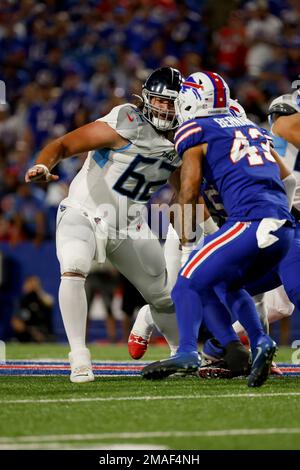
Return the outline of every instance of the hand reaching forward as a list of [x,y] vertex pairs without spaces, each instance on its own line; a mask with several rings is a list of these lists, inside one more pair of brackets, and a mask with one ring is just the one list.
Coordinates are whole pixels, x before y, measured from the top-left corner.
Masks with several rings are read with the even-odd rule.
[[31,181],[44,182],[55,181],[59,179],[59,176],[51,174],[49,170],[46,165],[41,164],[37,164],[32,167],[28,169],[25,175],[25,182],[33,182]]

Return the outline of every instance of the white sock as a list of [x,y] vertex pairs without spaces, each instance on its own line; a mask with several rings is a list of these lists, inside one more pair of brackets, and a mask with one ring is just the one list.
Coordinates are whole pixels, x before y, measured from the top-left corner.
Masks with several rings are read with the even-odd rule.
[[255,306],[260,318],[261,323],[265,332],[265,333],[269,334],[269,328],[268,313],[266,305],[264,299],[264,294],[259,294],[255,296],[253,296],[254,303],[255,301]]
[[62,317],[66,333],[70,346],[71,352],[80,349],[86,348],[86,334],[87,312],[87,302],[85,288],[85,278],[72,276],[62,276],[59,291],[59,303]]
[[173,228],[171,224],[169,226],[167,237],[165,241],[164,250],[164,254],[168,276],[168,282],[171,290],[173,288],[176,282],[178,275],[178,273],[181,267],[181,257],[182,253],[180,249],[180,243],[179,238],[176,232]]
[[139,311],[131,332],[136,335],[139,336],[143,337],[145,339],[149,339],[153,331],[155,325],[151,314],[150,307],[148,304],[142,307]]
[[177,350],[179,343],[179,335],[176,318],[176,313],[159,313],[151,306],[151,314],[155,324],[159,330],[163,335],[167,341],[170,348],[171,356],[175,354]]
[[243,327],[239,322],[240,321],[235,321],[237,322],[234,322],[232,326],[233,326],[234,331],[239,335],[246,335],[246,333]]

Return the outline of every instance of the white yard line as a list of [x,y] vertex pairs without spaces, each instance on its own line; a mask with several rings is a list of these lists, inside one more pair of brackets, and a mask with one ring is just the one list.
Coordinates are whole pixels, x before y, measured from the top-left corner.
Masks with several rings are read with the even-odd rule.
[[0,400],[0,404],[17,404],[58,403],[73,403],[96,402],[141,401],[170,400],[190,400],[211,399],[238,398],[254,398],[277,397],[300,396],[300,392],[284,392],[266,393],[256,392],[258,393],[214,394],[209,394],[205,395],[201,394],[193,395],[180,395],[172,396],[168,395],[162,396],[141,396],[105,397],[75,398],[41,399],[27,399],[5,400]]
[[0,450],[165,450],[169,447],[164,446],[146,443],[147,444],[123,443],[113,443],[109,444],[104,442],[95,442],[92,444],[82,444],[82,445],[73,443],[73,444],[62,443],[58,441],[59,442],[52,442],[51,444],[43,443],[44,444],[36,443],[23,443],[0,444]]
[[51,435],[4,437],[0,438],[0,444],[2,448],[4,444],[11,445],[25,443],[34,443],[38,444],[45,443],[56,443],[78,441],[87,441],[113,439],[132,439],[165,438],[176,437],[180,438],[189,437],[217,437],[240,436],[288,434],[300,434],[300,428],[276,428],[252,429],[245,428],[247,429],[229,429],[198,431],[169,431],[147,432],[134,432],[112,433],[86,434]]

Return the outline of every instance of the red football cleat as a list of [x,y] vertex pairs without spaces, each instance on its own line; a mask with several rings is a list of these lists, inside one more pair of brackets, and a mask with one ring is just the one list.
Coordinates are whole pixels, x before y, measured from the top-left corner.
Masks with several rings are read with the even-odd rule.
[[134,359],[138,359],[142,358],[146,351],[148,346],[149,340],[144,338],[141,336],[136,335],[133,333],[131,333],[128,340],[128,349],[130,356]]

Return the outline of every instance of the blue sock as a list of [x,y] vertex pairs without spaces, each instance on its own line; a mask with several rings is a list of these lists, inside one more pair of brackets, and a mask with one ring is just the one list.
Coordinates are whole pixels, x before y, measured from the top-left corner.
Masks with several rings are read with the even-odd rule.
[[225,348],[229,342],[236,341],[240,341],[232,326],[232,319],[230,314],[226,307],[223,305],[213,290],[206,290],[203,296],[203,320],[206,326],[210,332],[219,342]]
[[[246,290],[242,289],[231,291],[225,289],[221,294],[222,296],[222,301],[226,304],[230,311],[234,314],[241,324],[245,329],[248,335],[251,344],[251,348],[254,349],[259,338],[260,337],[265,334],[257,311],[253,300]],[[220,291],[218,289],[218,296]]]
[[287,292],[289,298],[292,303],[294,304],[295,308],[296,311],[300,311],[300,292],[298,291],[294,291],[296,292]]
[[171,295],[175,305],[177,322],[179,333],[179,346],[177,353],[198,351],[198,337],[199,331],[202,321],[202,305],[201,300],[197,292],[192,288],[189,280],[181,276],[179,276]]

